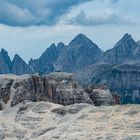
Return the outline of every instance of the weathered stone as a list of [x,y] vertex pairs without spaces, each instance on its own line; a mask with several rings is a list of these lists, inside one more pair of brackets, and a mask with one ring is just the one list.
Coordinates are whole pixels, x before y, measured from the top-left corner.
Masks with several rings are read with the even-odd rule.
[[7,108],[11,106],[13,106],[23,101],[27,100],[35,102],[40,101],[47,101],[56,103],[64,105],[68,105],[76,103],[93,103],[89,96],[83,89],[76,81],[74,81],[72,74],[62,73],[54,73],[47,76],[42,77],[38,75],[34,75],[30,76],[31,75],[16,76],[12,75],[2,76],[0,78],[0,97],[3,102],[5,108]]

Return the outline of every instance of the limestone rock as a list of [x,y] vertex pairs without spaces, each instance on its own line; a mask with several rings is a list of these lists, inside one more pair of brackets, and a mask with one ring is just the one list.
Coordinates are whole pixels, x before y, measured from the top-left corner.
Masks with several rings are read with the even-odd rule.
[[[139,140],[140,134],[140,120],[139,122],[140,110],[139,105],[107,106],[97,107],[87,104],[77,104],[66,106],[51,103],[43,102],[29,102],[25,101],[13,107],[3,111],[0,111],[0,139],[5,140],[21,140],[19,139],[28,140],[86,140],[98,139],[103,140],[117,140],[119,137],[119,140]],[[61,115],[61,113],[64,109],[66,113],[65,115]]]

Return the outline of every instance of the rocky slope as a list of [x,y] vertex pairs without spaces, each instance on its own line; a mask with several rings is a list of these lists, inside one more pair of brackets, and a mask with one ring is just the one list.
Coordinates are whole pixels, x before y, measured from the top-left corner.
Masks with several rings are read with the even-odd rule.
[[96,107],[92,105],[84,104],[76,104],[68,106],[61,106],[61,105],[44,102],[39,102],[35,103],[29,102],[24,102],[14,107],[0,112],[0,139],[3,140],[62,140],[139,140],[140,136],[140,120],[139,122],[140,110],[139,105],[109,106]]
[[99,64],[101,65],[92,65],[80,71],[76,74],[76,78],[81,84],[86,85],[92,84],[95,85],[104,85],[113,93],[114,93],[118,94],[121,98],[121,103],[131,103],[140,104],[140,66],[131,65],[127,64],[117,65]]

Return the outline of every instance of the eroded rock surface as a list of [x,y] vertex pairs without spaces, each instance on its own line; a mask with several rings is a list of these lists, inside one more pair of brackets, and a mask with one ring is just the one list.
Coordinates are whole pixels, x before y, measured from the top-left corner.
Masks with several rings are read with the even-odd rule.
[[104,140],[139,140],[140,136],[140,122],[139,118],[140,114],[140,110],[139,105],[107,106],[96,107],[92,105],[86,104],[77,104],[66,106],[44,102],[29,102],[25,101],[9,109],[0,112],[0,139],[3,140],[62,140],[99,140],[97,139]]

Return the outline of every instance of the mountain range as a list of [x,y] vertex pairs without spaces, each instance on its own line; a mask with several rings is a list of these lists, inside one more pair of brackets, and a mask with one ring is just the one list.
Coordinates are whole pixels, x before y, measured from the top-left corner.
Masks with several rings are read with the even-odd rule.
[[8,74],[10,73],[18,75],[39,73],[40,75],[44,75],[53,72],[67,72],[75,74],[75,79],[79,81],[83,85],[90,85],[94,84],[99,85],[105,85],[109,88],[111,92],[119,94],[121,98],[122,103],[140,103],[140,43],[134,40],[130,34],[126,33],[114,46],[114,47],[104,52],[94,43],[87,37],[84,34],[80,33],[67,45],[61,42],[56,45],[54,43],[48,48],[45,51],[38,59],[31,59],[28,64],[18,55],[16,54],[13,60],[11,61],[7,51],[1,48],[0,57],[0,74]]
[[7,51],[3,49],[1,49],[0,56],[0,73],[2,74],[6,74],[11,73],[19,75],[27,73],[36,73],[47,74],[51,72],[57,71],[74,72],[81,70],[81,69],[93,64],[127,64],[139,64],[140,62],[140,43],[135,41],[131,36],[127,33],[115,44],[113,48],[106,51],[105,52],[99,48],[99,47],[83,34],[81,33],[80,33],[67,45],[61,42],[56,45],[54,43],[48,48],[45,51],[38,59],[31,59],[27,65],[24,60],[18,55],[16,54],[13,60],[11,61]]

